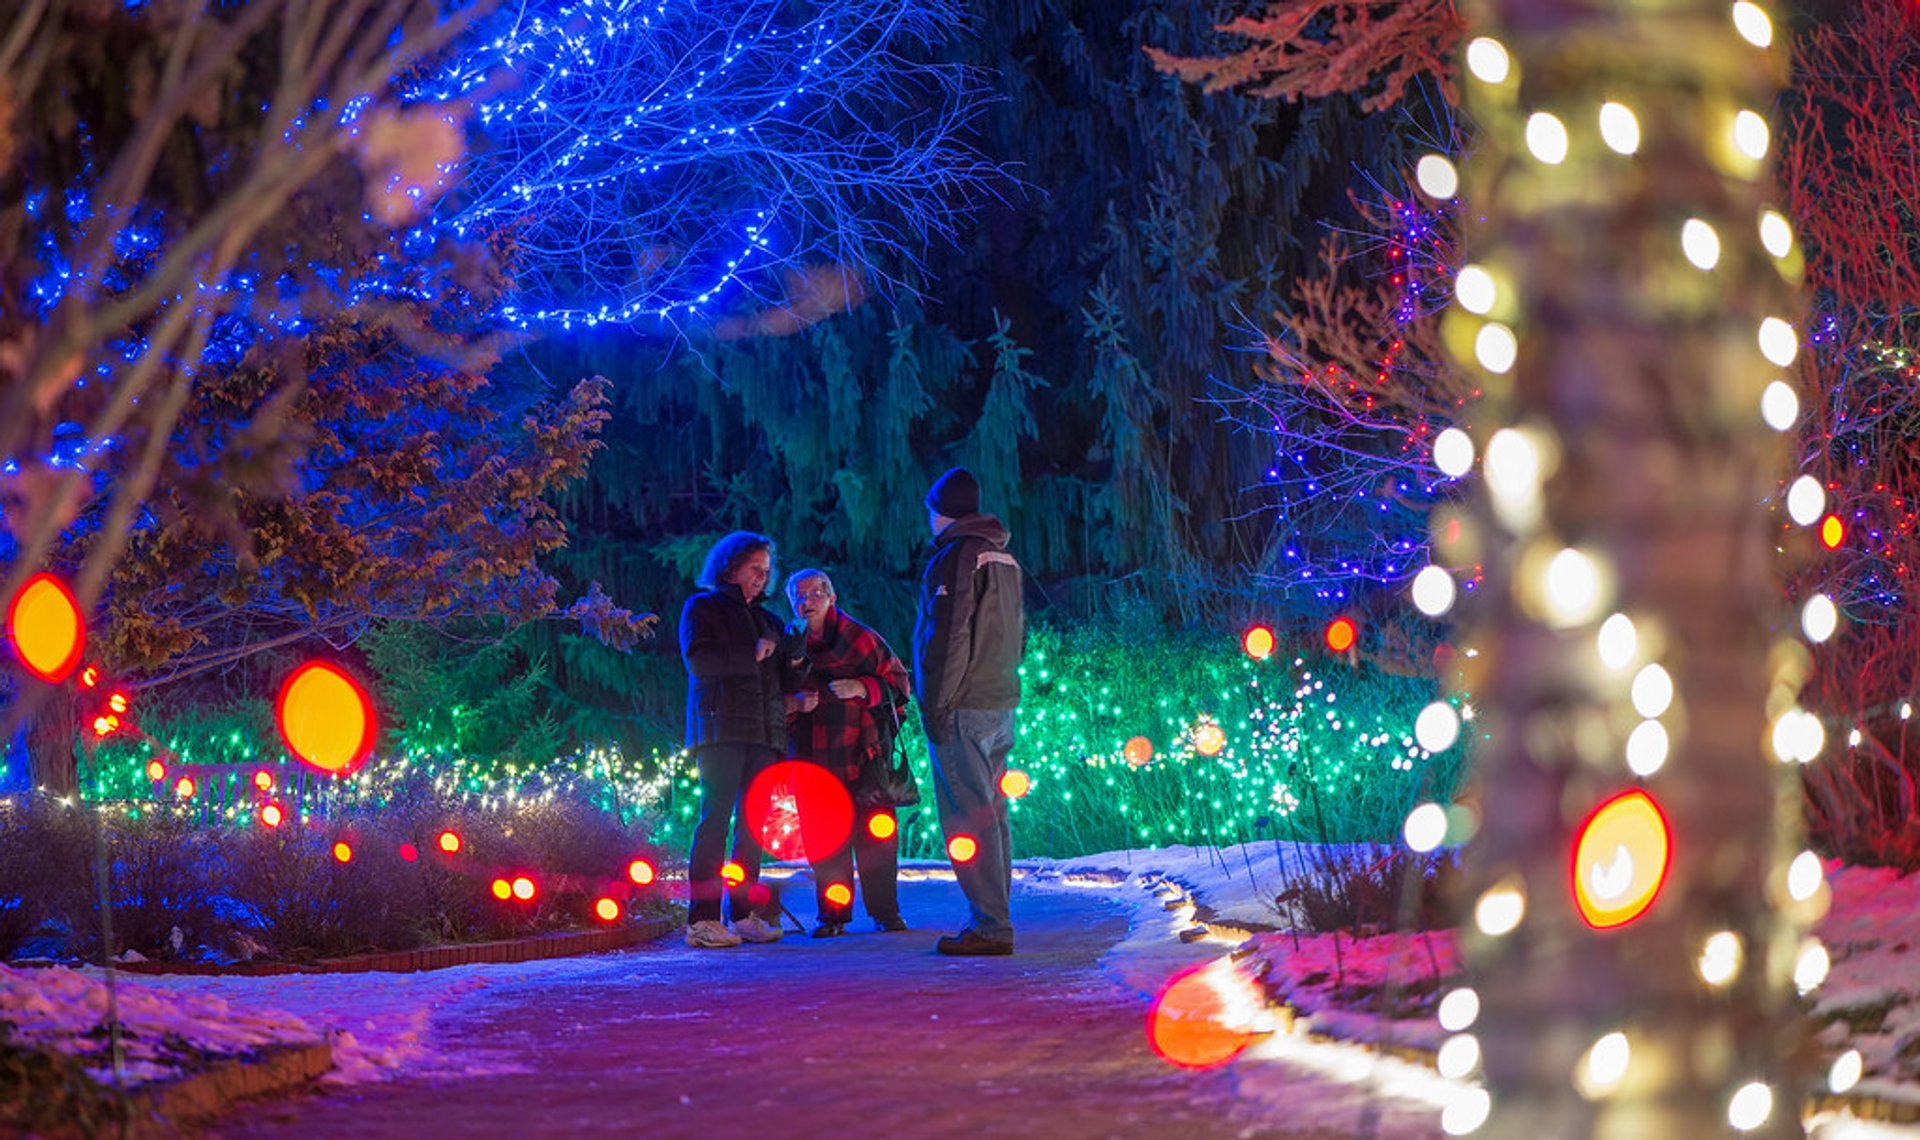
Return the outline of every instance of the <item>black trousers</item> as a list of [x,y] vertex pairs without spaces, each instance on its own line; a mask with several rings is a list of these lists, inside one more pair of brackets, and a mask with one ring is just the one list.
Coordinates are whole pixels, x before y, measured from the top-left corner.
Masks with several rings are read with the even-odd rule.
[[[776,922],[778,913],[768,890],[758,881],[763,850],[745,820],[743,806],[746,789],[752,778],[780,757],[774,749],[753,744],[710,744],[697,748],[694,755],[702,786],[701,816],[694,831],[689,863],[689,923],[722,918],[721,897],[726,894],[731,919],[737,921],[757,912]],[[730,829],[732,833],[731,860],[744,870],[744,879],[728,891],[720,875]]]
[[[872,835],[871,820],[878,815],[895,816],[895,808],[868,808],[856,806],[852,839],[829,857],[812,863],[816,886],[817,913],[821,923],[846,923],[852,919],[852,894],[857,864],[858,890],[868,916],[885,922],[900,917],[898,898],[898,819],[894,819],[895,829],[883,840]],[[835,885],[845,886],[850,891],[844,903],[829,901],[828,890]]]

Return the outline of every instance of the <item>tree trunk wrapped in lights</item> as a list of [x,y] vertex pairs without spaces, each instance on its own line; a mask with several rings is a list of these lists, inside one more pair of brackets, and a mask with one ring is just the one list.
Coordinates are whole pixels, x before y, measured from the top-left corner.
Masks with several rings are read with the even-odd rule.
[[[1448,1112],[1449,1132],[1471,1132],[1489,1102],[1484,1134],[1502,1137],[1685,1137],[1799,1134],[1793,977],[1818,880],[1789,889],[1783,853],[1798,835],[1797,800],[1769,740],[1796,755],[1819,749],[1792,706],[1806,656],[1768,629],[1784,625],[1771,506],[1785,468],[1784,440],[1761,419],[1762,392],[1792,360],[1797,303],[1786,263],[1762,246],[1760,220],[1780,203],[1767,174],[1765,119],[1784,77],[1785,51],[1756,5],[1690,0],[1624,7],[1567,0],[1483,0],[1466,8],[1469,41],[1460,82],[1481,142],[1465,172],[1468,262],[1444,333],[1450,349],[1482,377],[1487,398],[1474,423],[1487,491],[1453,543],[1442,518],[1436,546],[1452,567],[1485,563],[1487,583],[1463,640],[1461,685],[1480,706],[1479,834],[1468,853],[1473,896],[1464,941],[1480,985],[1479,1039],[1490,1102],[1463,1101]],[[1638,786],[1653,800],[1626,799],[1607,817],[1615,832],[1576,847],[1598,807]]]

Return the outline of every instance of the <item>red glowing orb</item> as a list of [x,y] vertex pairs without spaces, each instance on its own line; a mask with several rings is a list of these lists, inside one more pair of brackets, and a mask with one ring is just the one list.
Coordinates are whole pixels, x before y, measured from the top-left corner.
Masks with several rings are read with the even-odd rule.
[[157,782],[165,779],[167,772],[165,765],[159,759],[149,760],[146,766],[146,774],[150,780]]
[[97,685],[100,676],[98,666],[89,665],[82,670],[80,677],[80,683],[82,687],[91,689]]
[[723,864],[720,873],[721,879],[730,886],[737,886],[745,881],[746,873],[744,869],[740,864],[730,861]]
[[1202,1069],[1222,1065],[1236,1057],[1259,1035],[1227,1024],[1228,995],[1222,992],[1223,982],[1215,974],[1220,967],[1211,963],[1187,969],[1175,975],[1154,1001],[1148,1015],[1147,1032],[1150,1047],[1164,1060],[1181,1068]]
[[1011,769],[1002,775],[999,788],[1008,799],[1021,799],[1031,790],[1032,783],[1030,778],[1023,770]]
[[443,852],[449,854],[456,854],[462,849],[462,839],[455,831],[447,830],[440,833],[437,840],[438,847]]
[[1123,747],[1123,757],[1130,766],[1141,767],[1151,762],[1154,752],[1153,744],[1146,736],[1135,736],[1127,741]]
[[630,863],[627,870],[628,876],[633,883],[644,886],[654,882],[656,875],[655,870],[651,864],[643,859],[636,859]]
[[778,859],[824,859],[846,845],[852,833],[854,811],[850,795],[842,781],[825,767],[800,761],[782,761],[767,768],[751,781],[744,797],[744,819],[762,848]]
[[891,838],[897,833],[897,822],[891,814],[882,812],[874,814],[869,820],[867,826],[870,834],[874,839],[883,840]]
[[108,708],[115,713],[125,713],[129,706],[129,701],[125,694],[120,692],[115,692],[108,697]]
[[332,850],[333,858],[338,862],[344,864],[350,862],[354,854],[351,846],[347,842],[341,841],[334,844]]
[[1336,653],[1342,653],[1353,647],[1357,640],[1358,626],[1352,618],[1342,616],[1329,623],[1324,632],[1324,641],[1328,649]]
[[253,775],[253,783],[256,788],[264,792],[272,792],[274,785],[272,774],[262,769]]
[[1243,651],[1251,658],[1257,661],[1269,658],[1274,651],[1276,644],[1275,636],[1271,628],[1264,625],[1256,625],[1246,630],[1241,641]]
[[1828,515],[1822,522],[1820,530],[1820,540],[1823,546],[1830,550],[1837,549],[1845,540],[1846,528],[1844,522],[1836,515]]
[[1226,736],[1220,725],[1213,723],[1205,723],[1194,729],[1193,741],[1196,751],[1202,755],[1211,757],[1217,755],[1225,748]]
[[403,861],[411,863],[418,861],[419,853],[418,847],[410,842],[402,842],[399,847],[399,854]]
[[183,776],[176,783],[174,789],[177,796],[182,799],[190,799],[195,795],[197,788],[195,781],[190,777]]
[[515,878],[511,884],[513,896],[522,901],[531,900],[535,894],[535,884],[530,878],[523,876]]
[[825,897],[828,902],[837,906],[845,906],[851,903],[853,896],[851,888],[844,884],[834,883],[826,888]]
[[49,684],[62,683],[78,665],[84,649],[86,632],[84,619],[74,595],[62,580],[49,573],[41,572],[27,579],[11,599],[7,615],[7,636],[21,662],[30,673]]
[[1623,926],[1644,914],[1653,904],[1664,885],[1671,865],[1671,832],[1659,805],[1644,791],[1636,789],[1619,794],[1600,805],[1578,831],[1571,868],[1572,890],[1583,921],[1597,930]]
[[104,737],[116,731],[120,726],[120,721],[117,716],[109,714],[96,717],[93,723],[93,727],[97,736]]
[[276,804],[269,803],[262,807],[259,818],[263,825],[270,828],[278,828],[284,820],[283,810]]
[[614,922],[620,917],[621,911],[620,904],[610,897],[602,897],[596,901],[594,908],[596,916],[601,920],[607,922]]
[[957,835],[948,840],[947,851],[952,862],[962,864],[970,862],[975,858],[978,852],[978,845],[975,839],[966,835]]
[[496,878],[490,885],[491,892],[496,899],[505,900],[512,896],[512,886],[505,878]]
[[324,661],[312,661],[297,668],[282,685],[276,704],[276,721],[289,752],[313,768],[329,774],[347,774],[360,765],[370,753],[376,736],[372,702],[364,688],[342,669]]

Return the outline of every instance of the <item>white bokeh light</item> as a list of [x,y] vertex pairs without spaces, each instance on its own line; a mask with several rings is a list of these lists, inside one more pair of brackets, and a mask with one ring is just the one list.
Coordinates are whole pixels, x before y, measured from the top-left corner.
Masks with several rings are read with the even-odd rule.
[[1819,520],[1826,508],[1826,492],[1819,480],[1810,475],[1802,475],[1791,484],[1788,490],[1786,501],[1789,517],[1799,526],[1810,526]]
[[1723,986],[1731,982],[1739,973],[1743,959],[1743,948],[1739,936],[1730,931],[1723,930],[1709,936],[1696,963],[1696,968],[1703,980],[1713,987]]
[[1653,718],[1663,715],[1671,705],[1674,695],[1674,685],[1668,670],[1656,663],[1645,665],[1636,675],[1631,686],[1631,700],[1636,710],[1642,717]]
[[1787,877],[1788,894],[1793,900],[1803,902],[1813,897],[1825,881],[1825,872],[1819,856],[1811,850],[1804,850],[1798,854],[1790,864]]
[[1448,819],[1446,811],[1440,804],[1430,802],[1421,804],[1410,812],[1403,827],[1404,837],[1409,847],[1416,852],[1425,853],[1435,850],[1445,841],[1448,827]]
[[1457,194],[1459,185],[1458,173],[1453,163],[1446,157],[1438,154],[1427,154],[1416,163],[1416,180],[1421,189],[1432,198],[1443,201],[1451,199]]
[[1622,613],[1614,613],[1601,624],[1596,637],[1596,647],[1602,662],[1610,669],[1617,671],[1624,669],[1633,661],[1638,651],[1638,632],[1632,620]]
[[1659,721],[1649,719],[1641,722],[1628,737],[1625,752],[1628,768],[1639,777],[1647,777],[1657,773],[1664,765],[1670,752],[1670,739],[1667,730]]
[[1480,36],[1469,42],[1466,52],[1466,58],[1469,70],[1477,79],[1489,84],[1499,84],[1505,82],[1511,74],[1511,57],[1502,43],[1490,37]]
[[1517,359],[1517,339],[1511,328],[1499,322],[1487,322],[1476,335],[1474,345],[1476,359],[1483,368],[1497,375],[1506,373],[1513,367]]
[[1471,437],[1464,431],[1456,427],[1450,427],[1441,431],[1435,438],[1433,446],[1433,457],[1436,467],[1446,476],[1457,478],[1464,476],[1471,470],[1475,452]]
[[1480,1001],[1476,990],[1466,987],[1450,990],[1442,999],[1438,1008],[1438,1019],[1441,1027],[1451,1032],[1459,1032],[1468,1028],[1477,1021],[1480,1009]]
[[1827,595],[1820,593],[1809,598],[1803,606],[1801,612],[1802,631],[1811,642],[1818,644],[1827,641],[1836,631],[1839,617],[1837,607]]
[[1860,1081],[1864,1074],[1864,1062],[1862,1054],[1856,1049],[1849,1049],[1834,1060],[1828,1073],[1828,1083],[1830,1091],[1837,1095],[1842,1095],[1852,1090]]
[[1699,218],[1689,218],[1681,227],[1681,244],[1684,255],[1692,265],[1704,271],[1713,269],[1718,263],[1721,253],[1720,241],[1717,233],[1711,224]]
[[1790,366],[1797,355],[1799,345],[1797,333],[1787,321],[1777,317],[1768,317],[1762,321],[1758,331],[1758,343],[1763,355],[1771,362],[1782,368]]
[[1416,574],[1411,586],[1412,599],[1417,609],[1429,616],[1441,616],[1451,609],[1456,599],[1457,591],[1453,576],[1442,567],[1429,565]]
[[1467,1087],[1459,1090],[1448,1101],[1442,1112],[1441,1125],[1444,1132],[1451,1136],[1469,1135],[1484,1125],[1490,1116],[1491,1100],[1489,1093],[1482,1087]]
[[1416,741],[1420,747],[1432,753],[1441,753],[1452,747],[1458,740],[1461,724],[1457,711],[1445,700],[1431,702],[1417,715],[1414,731]]
[[1548,112],[1536,112],[1529,116],[1524,131],[1527,148],[1536,159],[1548,165],[1557,165],[1565,161],[1569,152],[1569,137],[1565,125],[1559,118]]
[[1476,264],[1469,264],[1461,268],[1455,279],[1455,295],[1462,307],[1472,313],[1484,316],[1493,309],[1497,300],[1497,288],[1492,274],[1483,267]]
[[1763,246],[1769,254],[1777,258],[1783,258],[1790,252],[1793,238],[1791,225],[1785,216],[1776,210],[1769,209],[1762,212],[1759,225],[1759,235]]
[[1752,1131],[1765,1123],[1771,1113],[1773,1098],[1772,1090],[1765,1083],[1751,1082],[1738,1089],[1729,1101],[1728,1118],[1730,1124],[1741,1131]]
[[1563,626],[1579,625],[1590,619],[1597,611],[1602,601],[1600,568],[1592,556],[1576,548],[1568,547],[1557,552],[1548,563],[1544,578],[1545,597],[1549,617]]
[[1750,43],[1759,48],[1769,47],[1773,39],[1772,23],[1766,12],[1758,5],[1748,0],[1738,0],[1732,6],[1732,19],[1737,32]]
[[1763,420],[1776,431],[1785,432],[1793,427],[1799,416],[1799,402],[1797,394],[1791,386],[1782,380],[1773,380],[1763,392],[1761,406]]
[[1481,1052],[1477,1038],[1471,1034],[1457,1034],[1445,1039],[1435,1059],[1436,1067],[1442,1076],[1457,1080],[1467,1077],[1479,1065]]
[[1607,102],[1601,106],[1598,118],[1602,139],[1609,148],[1622,155],[1632,155],[1637,152],[1641,139],[1641,131],[1637,118],[1631,109],[1617,102]]
[[1525,915],[1525,897],[1518,888],[1504,883],[1489,889],[1477,900],[1474,911],[1474,920],[1478,930],[1491,937],[1504,936],[1518,927]]
[[1831,961],[1828,951],[1817,939],[1809,939],[1797,959],[1793,976],[1797,991],[1803,996],[1818,988],[1826,979],[1830,971]]
[[1631,1047],[1624,1033],[1617,1031],[1601,1036],[1589,1049],[1584,1060],[1586,1081],[1593,1090],[1603,1092],[1614,1088],[1625,1076],[1631,1064]]
[[1733,134],[1735,144],[1742,154],[1756,161],[1765,159],[1770,145],[1770,130],[1765,119],[1752,109],[1746,109],[1739,112],[1735,119]]
[[1771,746],[1782,763],[1809,763],[1817,757],[1824,746],[1824,729],[1817,716],[1796,707],[1787,710],[1775,720],[1771,733]]

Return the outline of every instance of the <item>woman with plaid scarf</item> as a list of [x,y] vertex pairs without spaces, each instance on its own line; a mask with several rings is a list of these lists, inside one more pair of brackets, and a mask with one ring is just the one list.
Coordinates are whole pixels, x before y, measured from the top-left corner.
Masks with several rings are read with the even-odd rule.
[[[786,588],[794,613],[806,624],[806,668],[801,689],[788,697],[788,736],[794,756],[825,766],[853,790],[865,764],[887,762],[911,683],[904,665],[875,631],[838,610],[831,580],[820,570],[803,568],[789,577]],[[818,910],[815,938],[843,935],[851,919],[855,866],[865,907],[879,931],[896,932],[908,929],[898,910],[898,827],[891,807],[856,803],[853,833],[849,843],[826,856],[813,858]]]

